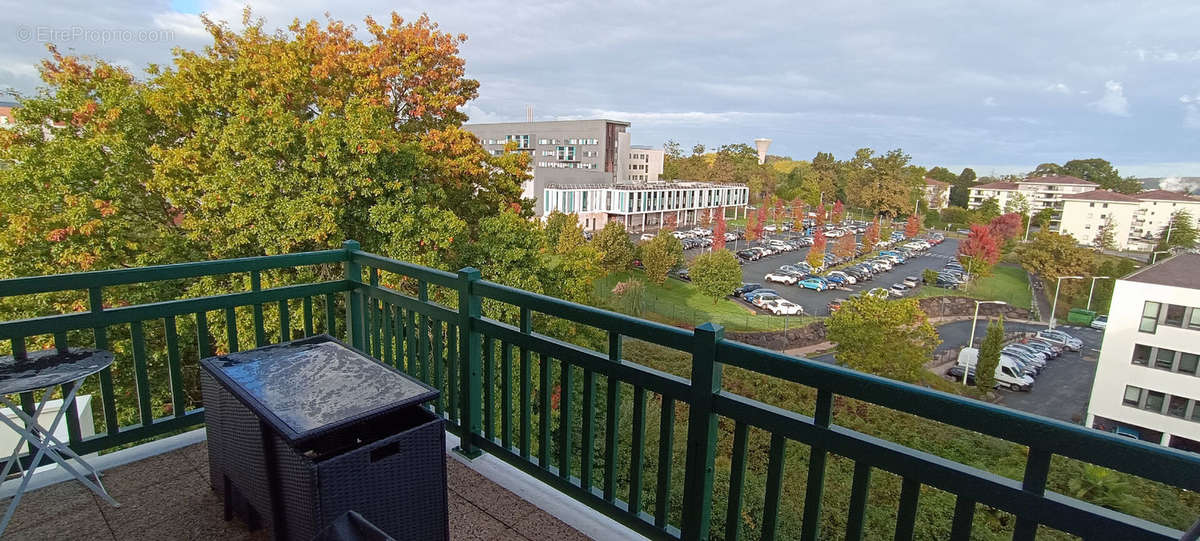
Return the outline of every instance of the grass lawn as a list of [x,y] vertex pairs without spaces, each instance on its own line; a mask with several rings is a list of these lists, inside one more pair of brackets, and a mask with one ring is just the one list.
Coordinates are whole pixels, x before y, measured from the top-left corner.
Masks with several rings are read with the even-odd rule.
[[610,302],[612,288],[617,282],[627,280],[631,275],[646,284],[646,297],[644,318],[674,325],[695,326],[705,322],[714,322],[722,325],[731,331],[768,331],[803,326],[819,318],[812,316],[793,316],[787,317],[755,314],[743,303],[724,298],[714,303],[711,297],[706,296],[690,283],[670,278],[661,286],[649,282],[642,271],[631,271],[612,274],[599,280],[593,285],[598,306],[619,311],[619,307]]
[[1015,307],[1028,309],[1031,305],[1031,297],[1028,276],[1025,270],[1018,266],[998,265],[993,268],[990,276],[974,280],[962,290],[953,290],[929,286],[923,286],[914,297],[954,296],[958,295],[987,300],[1002,300]]

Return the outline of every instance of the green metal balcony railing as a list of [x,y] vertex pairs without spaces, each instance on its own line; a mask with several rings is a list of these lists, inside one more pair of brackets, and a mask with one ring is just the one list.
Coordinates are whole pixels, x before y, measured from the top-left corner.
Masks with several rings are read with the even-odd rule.
[[[923,485],[955,495],[950,538],[970,539],[977,504],[1015,515],[1014,539],[1033,539],[1040,525],[1089,539],[1178,539],[1182,531],[1045,490],[1053,457],[1067,457],[1190,491],[1200,490],[1200,457],[931,390],[724,340],[721,327],[705,323],[692,332],[484,281],[474,268],[449,274],[364,252],[351,240],[340,250],[51,276],[0,280],[0,297],[86,290],[91,307],[88,311],[0,322],[0,335],[19,355],[30,341],[52,338],[55,345],[109,347],[109,334],[128,327],[130,354],[113,367],[135,374],[137,422],[122,427],[110,371],[98,377],[103,432],[82,438],[77,416],[67,417],[71,447],[81,454],[101,451],[203,423],[203,408],[190,408],[184,387],[184,367],[214,353],[212,345],[223,340],[228,351],[240,350],[237,314],[250,311],[255,346],[323,331],[346,338],[353,346],[444,391],[434,406],[460,437],[462,454],[490,453],[556,489],[653,538],[740,538],[747,490],[765,490],[757,528],[765,540],[777,533],[789,443],[809,446],[800,538],[819,539],[825,489],[827,458],[837,455],[853,461],[853,480],[846,512],[845,538],[862,539],[873,470],[886,471],[903,479],[896,507],[895,538],[912,539]],[[833,422],[835,396],[855,399],[1006,440],[1029,448],[1022,481],[1017,481],[842,427]],[[250,291],[104,309],[105,288],[181,279],[249,274]],[[817,389],[815,411],[811,417],[722,390],[723,366],[737,367]],[[690,380],[623,359],[622,344],[630,338],[691,354]],[[607,334],[607,353],[595,351],[534,331],[534,316],[548,316]],[[262,289],[262,272],[318,265],[343,267],[345,278]],[[733,425],[727,490],[722,506],[712,498],[720,421]],[[750,429],[770,434],[764,488],[747,485]],[[165,377],[155,378],[148,366],[146,327],[162,323]],[[169,389],[170,414],[156,417],[152,392]],[[181,348],[177,322],[195,327],[195,348]],[[684,449],[674,449],[677,410],[686,410]],[[515,314],[514,324],[483,316],[484,307]],[[214,334],[209,314],[224,315],[224,337]],[[713,532],[711,518],[722,512],[726,529]],[[647,478],[648,456],[658,464],[653,478]],[[658,438],[646,434],[657,416]],[[684,457],[682,469],[670,466],[679,453]],[[278,328],[267,328],[266,306]],[[403,284],[388,288],[389,276]]]

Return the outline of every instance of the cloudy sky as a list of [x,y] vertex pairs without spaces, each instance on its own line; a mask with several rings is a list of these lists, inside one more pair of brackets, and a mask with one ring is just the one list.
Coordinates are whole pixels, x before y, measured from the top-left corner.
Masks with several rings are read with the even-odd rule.
[[[972,166],[981,174],[1029,171],[1039,163],[1097,156],[1111,160],[1123,173],[1141,176],[1200,176],[1200,6],[1196,0],[1056,1],[1006,0],[1002,2],[915,0],[904,2],[772,2],[520,1],[435,2],[274,0],[249,4],[273,26],[285,26],[293,17],[323,19],[325,12],[351,23],[394,10],[409,19],[425,11],[446,30],[470,36],[462,50],[470,76],[481,81],[480,97],[468,107],[473,122],[525,119],[525,107],[532,104],[537,119],[604,117],[631,121],[634,144],[661,145],[666,139],[710,145],[773,138],[772,153],[807,159],[820,150],[844,157],[863,145],[879,150],[901,147],[922,165]],[[0,0],[0,87],[28,93],[37,86],[36,63],[45,56],[45,42],[142,69],[150,62],[169,63],[171,47],[199,48],[207,42],[198,13],[238,23],[244,2],[179,0],[169,2],[67,1],[29,3]]]

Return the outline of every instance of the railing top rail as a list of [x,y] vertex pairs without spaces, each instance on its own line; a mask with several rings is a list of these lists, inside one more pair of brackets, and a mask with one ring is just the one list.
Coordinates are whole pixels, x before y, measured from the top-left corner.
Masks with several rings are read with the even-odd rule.
[[542,313],[588,325],[605,330],[619,333],[624,336],[644,340],[683,351],[691,351],[694,332],[675,327],[576,303],[484,280],[475,283],[474,293],[484,297]]
[[[843,367],[795,357],[736,342],[725,341],[720,344],[720,358],[724,363],[805,385],[830,391],[838,395],[861,400],[1024,445],[1047,450],[1055,454],[1109,467],[1194,491],[1200,489],[1200,456],[1158,445],[1131,440],[1070,423],[856,371]],[[1189,477],[1180,473],[1189,471],[1198,473]]]
[[449,288],[456,288],[458,281],[457,274],[410,263],[359,250],[351,252],[353,260],[358,263],[418,279],[433,284]]
[[342,249],[320,251],[171,264],[132,268],[7,279],[0,281],[0,297],[4,297],[60,291],[82,290],[90,288],[244,272],[279,268],[343,262],[347,259],[346,251]]

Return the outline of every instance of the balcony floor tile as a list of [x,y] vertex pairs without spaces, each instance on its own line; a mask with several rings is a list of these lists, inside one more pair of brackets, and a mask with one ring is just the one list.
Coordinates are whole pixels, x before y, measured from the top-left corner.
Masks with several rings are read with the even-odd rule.
[[[103,477],[106,488],[122,505],[117,508],[111,507],[75,481],[59,483],[25,494],[6,535],[15,539],[101,539],[105,540],[176,539],[220,539],[264,541],[271,538],[266,530],[252,532],[240,521],[224,522],[222,502],[209,487],[207,473],[207,448],[204,442],[105,471]],[[567,541],[587,539],[584,535],[454,459],[447,457],[451,540],[542,540]]]

